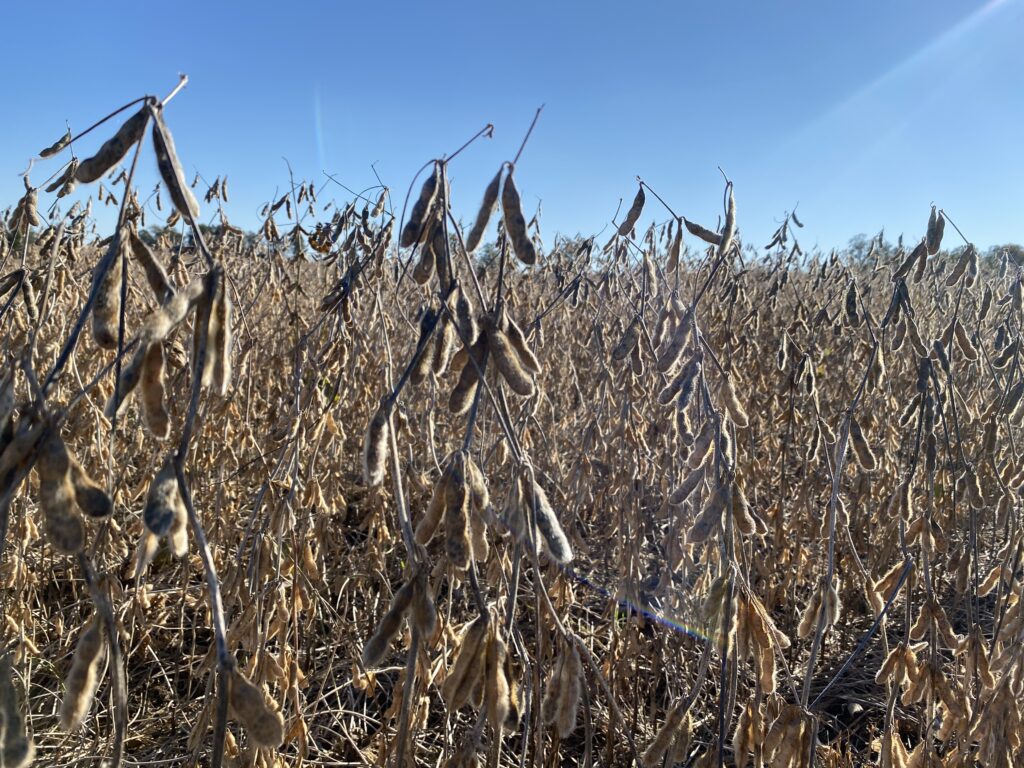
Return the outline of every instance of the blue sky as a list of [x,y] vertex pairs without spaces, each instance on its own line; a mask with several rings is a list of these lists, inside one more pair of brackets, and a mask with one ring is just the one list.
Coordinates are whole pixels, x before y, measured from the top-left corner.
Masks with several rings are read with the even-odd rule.
[[[833,247],[862,232],[921,237],[932,201],[944,207],[968,237],[980,246],[1024,239],[1019,223],[1024,203],[1024,0],[901,2],[811,0],[787,2],[451,2],[410,3],[276,2],[75,3],[56,0],[43,4],[11,3],[4,10],[5,115],[0,121],[0,204],[15,202],[29,157],[63,133],[65,120],[78,130],[136,95],[167,92],[185,71],[191,83],[167,108],[186,175],[229,176],[229,218],[238,225],[254,227],[261,204],[287,188],[286,156],[298,177],[323,183],[325,170],[356,190],[375,184],[374,168],[400,198],[424,161],[451,151],[487,122],[495,124],[494,139],[479,142],[454,161],[450,172],[456,213],[470,221],[487,182],[503,160],[511,158],[538,105],[546,106],[516,173],[526,209],[543,202],[542,231],[591,234],[606,228],[621,198],[629,205],[638,173],[681,214],[713,227],[722,205],[719,164],[735,182],[739,227],[747,242],[764,246],[783,213],[799,203],[803,246]],[[157,182],[150,152],[138,184],[146,192]],[[31,178],[38,184],[57,167],[53,160],[37,163]],[[86,157],[106,136],[102,130],[77,147]],[[641,223],[666,218],[651,200]]]

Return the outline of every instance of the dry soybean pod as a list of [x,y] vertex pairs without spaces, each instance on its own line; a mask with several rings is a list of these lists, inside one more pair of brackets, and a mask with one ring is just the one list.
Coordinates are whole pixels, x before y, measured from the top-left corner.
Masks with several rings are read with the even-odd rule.
[[394,595],[388,610],[383,616],[374,633],[366,643],[362,651],[361,660],[364,667],[369,668],[377,666],[384,658],[392,641],[398,633],[402,620],[408,613],[414,597],[415,589],[415,581],[408,581]]
[[540,534],[543,545],[550,556],[557,562],[564,565],[572,561],[573,555],[569,542],[544,490],[538,483],[533,482],[533,497],[527,496],[525,501],[536,513],[535,517],[537,529]]
[[162,107],[155,105],[150,109],[154,122],[152,134],[158,169],[173,203],[180,214],[188,219],[195,221],[199,215],[198,203],[190,188],[186,185],[180,162],[177,157],[172,135],[163,119]]
[[71,669],[66,680],[66,690],[61,704],[60,715],[61,727],[66,731],[72,731],[78,728],[91,706],[99,681],[99,669],[105,647],[105,639],[99,617],[95,615],[81,635],[76,646]]
[[251,741],[258,747],[271,748],[280,746],[284,740],[284,722],[280,713],[267,705],[266,699],[261,688],[250,681],[237,668],[230,671],[229,700],[231,709],[239,722],[245,729]]
[[424,223],[436,199],[440,178],[440,163],[434,162],[432,173],[421,187],[420,194],[411,211],[409,219],[403,227],[400,240],[400,246],[406,248],[420,242],[424,233]]
[[69,450],[68,457],[71,478],[78,507],[86,515],[95,519],[103,519],[109,517],[113,512],[113,502],[104,489],[90,477],[75,456]]
[[140,237],[137,231],[133,226],[130,233],[131,252],[136,261],[142,266],[148,282],[158,301],[163,302],[173,295],[174,291],[166,272],[149,247]]
[[540,364],[533,352],[529,347],[522,330],[510,315],[505,313],[504,319],[506,320],[506,334],[522,365],[526,370],[532,374],[538,374],[542,371]]
[[512,390],[517,394],[528,397],[533,396],[535,389],[533,379],[522,363],[508,336],[502,331],[498,323],[490,316],[485,316],[483,324],[483,328],[488,340],[488,347],[493,357],[496,366]]
[[106,349],[115,349],[117,345],[120,314],[121,310],[122,266],[124,243],[124,229],[119,229],[111,241],[107,257],[98,262],[95,273],[97,278],[105,266],[110,263],[97,290],[92,315],[92,325],[93,337],[99,346]]
[[695,236],[707,243],[718,246],[722,244],[722,236],[696,223],[683,218],[683,222],[688,231]]
[[642,212],[645,201],[645,194],[642,184],[636,194],[629,210],[625,218],[618,228],[618,234],[621,236],[627,236],[633,229]]
[[514,181],[513,169],[510,165],[502,190],[502,205],[505,227],[513,246],[514,253],[521,262],[527,265],[535,265],[537,258],[536,249],[527,232],[526,222],[522,212],[520,195]]
[[170,429],[170,419],[165,403],[165,356],[162,342],[151,345],[146,353],[142,366],[140,383],[142,407],[145,424],[155,438],[162,440],[168,437]]
[[143,514],[143,521],[147,530],[159,539],[168,535],[175,524],[175,520],[181,520],[187,517],[187,511],[180,495],[172,458],[168,457],[150,485]]
[[218,393],[223,396],[227,394],[230,385],[232,374],[231,350],[232,342],[232,307],[227,284],[221,280],[220,289],[214,303],[213,312],[213,319],[216,323],[211,323],[211,346],[214,353],[214,358],[212,366],[212,381]]
[[82,161],[75,172],[75,180],[82,183],[90,183],[96,181],[121,160],[127,153],[131,146],[137,142],[143,137],[149,117],[149,108],[147,104],[124,122],[115,135],[104,143],[95,155]]
[[491,217],[497,204],[501,182],[501,177],[505,166],[502,166],[487,187],[474,224],[467,237],[465,243],[467,253],[472,254],[479,246],[486,231]]
[[6,768],[23,768],[31,763],[34,758],[35,750],[34,744],[25,727],[25,719],[22,713],[22,705],[14,685],[10,655],[0,660],[0,720],[3,724],[0,752],[0,763]]
[[382,402],[369,424],[364,440],[363,457],[363,473],[364,483],[370,487],[382,484],[384,478],[386,461],[389,454],[388,442],[390,407],[387,402]]

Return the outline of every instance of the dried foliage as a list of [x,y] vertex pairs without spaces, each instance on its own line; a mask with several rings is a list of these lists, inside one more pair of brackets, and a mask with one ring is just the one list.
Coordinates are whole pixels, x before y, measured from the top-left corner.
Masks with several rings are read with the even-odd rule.
[[[88,207],[39,214],[38,190],[29,184],[0,229],[0,327],[6,343],[0,379],[0,570],[5,658],[0,666],[2,764],[109,764],[282,765],[761,765],[1020,766],[1024,675],[1020,501],[1024,374],[1020,362],[1023,278],[1016,262],[986,263],[971,244],[941,251],[946,214],[934,207],[919,245],[907,250],[876,241],[865,258],[801,252],[790,213],[763,252],[744,246],[729,182],[717,231],[675,215],[643,232],[636,227],[654,192],[644,183],[608,242],[560,240],[544,251],[536,217],[527,223],[510,160],[488,185],[466,245],[453,212],[447,170],[459,151],[433,162],[404,223],[391,213],[388,189],[342,206],[316,203],[323,190],[302,181],[265,206],[259,235],[247,235],[226,221],[227,182],[219,177],[202,197],[221,223],[206,236],[170,132],[170,99],[148,98],[92,157],[59,167],[44,187],[59,199],[74,182],[123,185],[116,231],[106,240],[94,234]],[[150,126],[162,187],[144,204],[131,182]],[[165,194],[187,237],[144,229]],[[471,259],[498,211],[497,260],[485,264]],[[70,133],[40,154],[54,159],[86,142]]]

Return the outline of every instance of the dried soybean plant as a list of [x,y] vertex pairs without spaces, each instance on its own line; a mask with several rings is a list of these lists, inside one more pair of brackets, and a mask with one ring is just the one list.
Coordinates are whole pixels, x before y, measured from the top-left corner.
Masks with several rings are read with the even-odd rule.
[[[144,97],[109,117],[130,116],[90,158],[77,158],[83,135],[69,132],[41,155],[72,158],[14,204],[0,232],[0,322],[8,345],[0,383],[4,645],[11,663],[0,666],[3,763],[86,762],[98,755],[195,764],[702,765],[1013,765],[1021,762],[1021,572],[1019,428],[1024,414],[1020,335],[1024,280],[1014,259],[984,257],[935,206],[918,242],[892,244],[877,236],[863,254],[803,252],[798,214],[787,211],[765,249],[744,244],[733,186],[727,178],[719,216],[681,216],[642,179],[606,239],[540,239],[539,217],[523,209],[531,178],[521,149],[463,209],[448,174],[467,145],[426,164],[401,207],[382,183],[337,204],[327,198],[342,182],[294,179],[267,199],[256,234],[230,225],[224,176],[185,178],[160,101]],[[134,189],[135,166],[151,136],[161,181],[148,198]],[[95,231],[92,207],[118,204],[118,220],[109,238]],[[197,196],[211,209],[215,226],[199,229]]]

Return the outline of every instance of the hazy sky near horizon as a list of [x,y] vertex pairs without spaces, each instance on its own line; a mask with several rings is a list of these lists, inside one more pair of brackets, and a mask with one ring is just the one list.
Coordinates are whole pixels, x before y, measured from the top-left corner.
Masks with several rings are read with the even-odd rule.
[[[931,202],[943,207],[968,238],[980,246],[1024,240],[1020,221],[1024,206],[1024,0],[793,2],[454,2],[407,3],[277,2],[76,3],[56,0],[42,5],[15,3],[5,7],[5,116],[0,122],[0,206],[16,202],[30,158],[70,126],[77,131],[126,101],[146,93],[164,95],[184,72],[191,80],[165,113],[188,177],[228,175],[232,223],[255,228],[262,204],[288,188],[287,157],[297,178],[327,183],[325,172],[357,191],[377,183],[374,170],[401,201],[415,172],[430,158],[449,153],[487,122],[495,124],[494,139],[478,142],[453,162],[450,170],[456,214],[471,221],[486,184],[503,160],[512,158],[537,106],[546,106],[516,172],[527,215],[542,201],[542,227],[547,243],[555,232],[593,234],[607,228],[621,197],[628,206],[639,174],[680,214],[713,227],[721,210],[722,169],[735,181],[739,228],[746,243],[764,246],[784,212],[799,204],[803,248],[840,246],[857,233],[922,236]],[[138,180],[145,194],[158,180],[148,148]],[[77,154],[87,157],[117,125],[76,143]],[[53,160],[37,162],[30,177],[38,185],[59,166]],[[651,198],[639,226],[668,216]],[[349,193],[331,184],[323,195],[347,202]],[[204,204],[204,220],[216,212]]]

